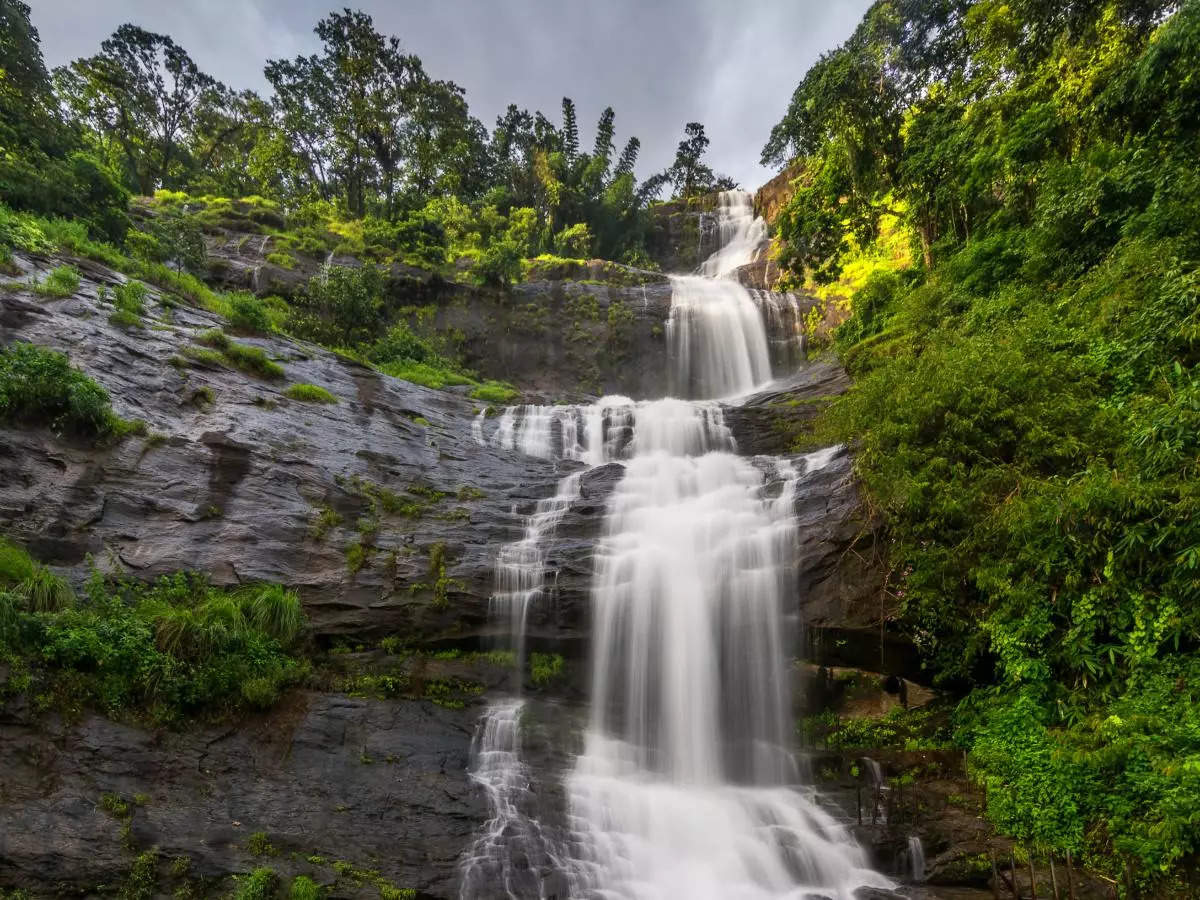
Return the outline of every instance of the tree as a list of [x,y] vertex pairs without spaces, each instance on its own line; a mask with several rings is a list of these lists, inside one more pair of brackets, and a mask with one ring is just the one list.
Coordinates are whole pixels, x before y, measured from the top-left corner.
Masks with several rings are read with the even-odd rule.
[[571,98],[565,97],[562,100],[562,144],[565,161],[568,166],[572,167],[579,153],[579,138],[575,106]]
[[112,172],[93,156],[83,151],[79,129],[63,120],[40,49],[38,33],[31,23],[29,6],[14,0],[0,0],[0,201],[14,208],[57,216],[68,216],[85,221],[94,234],[119,241],[128,226],[128,195],[117,182]]
[[685,125],[685,137],[679,144],[674,162],[667,172],[665,181],[674,185],[676,196],[684,199],[715,190],[733,188],[734,182],[726,176],[717,176],[709,166],[702,161],[710,142],[701,123],[692,122]]
[[87,123],[111,161],[124,172],[128,186],[144,194],[152,193],[155,187],[176,185],[186,180],[188,140],[197,108],[206,93],[218,88],[217,82],[199,69],[189,55],[168,36],[153,33],[127,23],[101,44],[101,52],[93,57],[78,59],[56,73],[56,83],[60,94],[82,123]]
[[423,205],[429,195],[445,190],[478,190],[479,175],[487,172],[483,127],[469,115],[462,89],[451,82],[429,79],[418,56],[404,53],[397,38],[380,35],[368,14],[347,10],[324,17],[314,30],[324,44],[321,54],[268,62],[264,72],[273,89],[277,123],[294,149],[297,170],[305,177],[311,193],[326,199],[339,198],[351,214],[359,217],[375,210],[390,220],[399,215],[398,196],[412,194],[412,207]]

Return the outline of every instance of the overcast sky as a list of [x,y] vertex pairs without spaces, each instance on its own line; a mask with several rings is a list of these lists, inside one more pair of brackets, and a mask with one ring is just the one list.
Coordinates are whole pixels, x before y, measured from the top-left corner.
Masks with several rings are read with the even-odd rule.
[[[597,118],[606,105],[615,107],[617,150],[631,134],[642,140],[641,176],[669,165],[686,121],[702,121],[711,140],[709,164],[753,190],[773,174],[757,163],[771,126],[782,116],[795,85],[820,54],[847,39],[871,0],[436,0],[365,0],[348,4],[371,13],[379,31],[398,36],[406,50],[421,56],[431,76],[455,81],[466,89],[471,110],[489,129],[509,103],[545,112],[557,124],[562,96],[573,97],[578,111],[582,145],[590,147]],[[266,94],[263,60],[315,52],[319,46],[312,26],[331,9],[347,5],[346,0],[126,0],[29,0],[48,67],[97,52],[100,41],[124,21],[170,35],[210,74],[234,88],[250,87]]]

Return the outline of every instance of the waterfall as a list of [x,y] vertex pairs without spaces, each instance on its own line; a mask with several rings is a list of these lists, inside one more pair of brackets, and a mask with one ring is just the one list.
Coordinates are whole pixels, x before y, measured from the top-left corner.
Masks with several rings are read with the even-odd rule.
[[[795,503],[810,474],[829,463],[830,450],[794,459],[741,458],[716,399],[745,394],[772,378],[764,311],[732,275],[761,249],[766,234],[744,191],[721,194],[718,222],[721,245],[694,276],[674,276],[669,330],[676,391],[696,400],[607,397],[583,406],[509,406],[488,433],[482,415],[471,424],[476,441],[505,450],[592,466],[619,461],[625,472],[608,501],[593,574],[590,718],[580,753],[566,779],[567,832],[554,843],[521,808],[532,776],[519,756],[520,699],[494,704],[484,716],[472,776],[488,790],[492,817],[464,867],[462,897],[543,897],[549,894],[539,872],[551,867],[565,880],[568,896],[628,900],[782,900],[814,895],[849,900],[859,886],[892,887],[870,867],[848,830],[848,817],[831,814],[801,781],[790,747],[792,731],[788,663],[791,644],[783,608],[795,584]],[[491,615],[509,623],[518,653],[527,612],[543,591],[546,540],[579,491],[579,475],[572,475],[526,521],[524,537],[500,550]]]
[[750,293],[736,278],[737,269],[751,262],[766,242],[766,224],[754,216],[749,193],[729,190],[720,194],[718,227],[721,245],[700,267],[700,275],[671,275],[672,301],[667,327],[668,348],[672,358],[672,392],[687,398],[726,398],[745,394],[772,379],[767,337],[758,305]]
[[926,876],[926,863],[923,845],[919,836],[910,835],[907,842],[907,849],[908,865],[910,877],[913,882],[922,882]]

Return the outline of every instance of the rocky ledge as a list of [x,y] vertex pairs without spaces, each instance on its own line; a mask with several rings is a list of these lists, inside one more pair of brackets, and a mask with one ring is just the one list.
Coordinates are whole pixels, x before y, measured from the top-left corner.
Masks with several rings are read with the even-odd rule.
[[[0,292],[0,344],[22,339],[57,349],[109,390],[118,414],[146,422],[146,433],[103,447],[84,446],[45,429],[0,428],[0,530],[78,584],[93,566],[142,580],[181,570],[205,572],[218,585],[271,580],[299,591],[315,646],[374,644],[391,635],[424,652],[486,649],[495,635],[487,617],[497,547],[520,536],[524,517],[578,464],[549,462],[482,445],[472,435],[473,419],[486,408],[460,390],[436,391],[392,378],[318,347],[273,335],[230,335],[282,366],[282,378],[259,378],[202,347],[204,331],[224,325],[218,317],[151,291],[143,323],[129,330],[110,323],[109,294],[124,276],[87,261],[69,260],[84,275],[76,294],[52,300],[10,284]],[[90,715],[68,722],[10,700],[0,713],[0,884],[27,886],[47,894],[90,894],[125,879],[137,852],[158,847],[160,878],[209,881],[252,868],[265,833],[276,871],[338,881],[340,897],[352,881],[373,892],[376,876],[429,897],[452,896],[458,861],[485,816],[485,804],[466,776],[471,734],[487,692],[471,694],[449,708],[427,699],[368,700],[335,691],[297,690],[268,715],[228,727],[198,726],[180,733],[148,730]],[[830,627],[859,624],[877,607],[878,577],[859,558],[865,534],[848,454],[838,450],[804,476],[797,501],[801,556],[792,611],[797,620]],[[555,690],[569,701],[582,693],[592,549],[619,464],[590,471],[547,552],[556,590],[531,614],[529,648],[563,653],[567,674]],[[518,288],[507,308],[544,317],[547,332],[565,327],[557,311],[603,305],[618,290],[646,298],[634,321],[661,325],[669,300],[669,285],[627,287],[559,282]],[[838,369],[814,366],[783,393],[766,394],[727,414],[747,453],[790,453],[779,432],[780,403],[835,392],[846,384]],[[335,404],[304,403],[286,395],[289,384],[317,385],[336,397]],[[504,681],[494,673],[458,674],[484,690]],[[63,261],[17,258],[27,277]],[[538,340],[515,322],[509,352]],[[439,316],[467,315],[450,300],[437,308]],[[589,314],[588,323],[608,329],[609,313]],[[633,394],[641,378],[655,369],[637,363]],[[174,875],[167,859],[188,859]],[[594,342],[584,328],[579,345]]]

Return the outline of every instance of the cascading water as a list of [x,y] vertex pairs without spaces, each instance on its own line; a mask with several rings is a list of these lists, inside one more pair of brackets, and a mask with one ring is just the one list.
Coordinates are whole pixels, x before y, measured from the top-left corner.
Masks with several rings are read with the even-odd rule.
[[[789,745],[791,722],[784,611],[796,550],[793,506],[809,475],[830,461],[826,451],[791,461],[739,457],[718,403],[669,399],[640,402],[612,396],[589,406],[513,407],[486,436],[482,417],[472,426],[477,441],[545,457],[577,460],[590,466],[621,460],[625,473],[608,502],[602,538],[595,551],[591,709],[583,749],[567,779],[567,835],[554,850],[513,799],[529,788],[516,734],[495,738],[496,757],[479,752],[472,775],[488,788],[494,816],[464,871],[463,896],[546,897],[544,882],[528,877],[536,856],[559,868],[571,897],[637,900],[780,900],[817,894],[844,900],[860,886],[891,887],[890,882],[872,871],[844,825],[801,786]],[[761,249],[766,227],[751,212],[748,194],[727,191],[720,204],[721,247],[695,276],[674,277],[669,329],[676,391],[694,399],[744,395],[772,378],[763,310],[731,275]],[[524,539],[501,551],[493,613],[508,619],[516,635],[545,575],[544,540],[579,486],[568,479],[557,495],[529,519]],[[493,705],[483,723],[499,734],[520,716],[519,700]],[[514,867],[506,841],[520,843],[524,867]],[[495,876],[485,891],[481,872]]]

